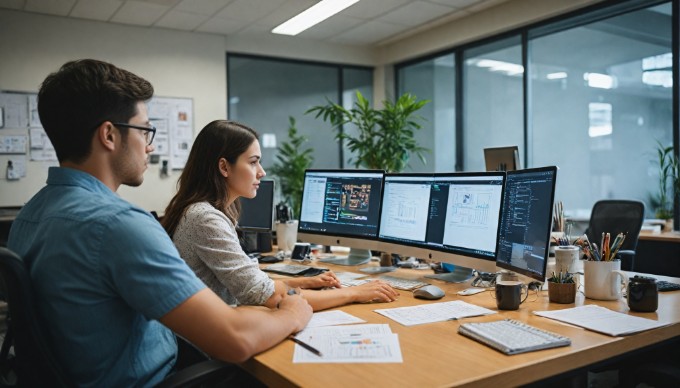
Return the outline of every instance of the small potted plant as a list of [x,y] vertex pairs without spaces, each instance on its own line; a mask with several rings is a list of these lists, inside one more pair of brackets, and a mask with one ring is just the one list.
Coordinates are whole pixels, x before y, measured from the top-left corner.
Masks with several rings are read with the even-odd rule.
[[557,273],[553,272],[551,277],[548,280],[548,287],[549,301],[552,302],[564,304],[574,303],[576,292],[576,284],[572,273],[566,272],[561,272]]
[[677,157],[673,152],[673,146],[664,146],[661,142],[657,142],[657,162],[659,170],[658,193],[650,195],[650,201],[655,211],[656,218],[664,220],[665,224],[663,227],[664,231],[669,231],[673,229],[673,200],[675,195],[680,189],[680,164]]

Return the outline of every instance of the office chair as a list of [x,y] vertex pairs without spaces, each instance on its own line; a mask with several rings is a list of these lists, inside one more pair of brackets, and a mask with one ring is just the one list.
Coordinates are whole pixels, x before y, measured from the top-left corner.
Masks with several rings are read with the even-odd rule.
[[594,204],[591,214],[589,225],[585,232],[589,240],[593,243],[597,242],[599,248],[602,233],[610,233],[612,241],[617,234],[623,232],[626,236],[624,242],[619,251],[618,255],[621,260],[621,269],[628,271],[634,270],[635,249],[636,249],[640,232],[644,218],[645,207],[643,202],[632,200],[600,200]]
[[[34,297],[29,274],[22,260],[10,250],[0,247],[0,278],[3,284],[5,297],[9,307],[7,331],[0,352],[0,363],[6,363],[15,373],[20,387],[70,387],[74,385],[64,373],[48,343],[46,334],[39,323],[44,321],[40,319],[34,307]],[[235,374],[240,369],[235,365],[215,360],[204,360],[168,376],[159,386],[166,388],[181,387],[193,387],[208,381],[224,381]],[[12,345],[15,353],[14,359],[9,355]]]

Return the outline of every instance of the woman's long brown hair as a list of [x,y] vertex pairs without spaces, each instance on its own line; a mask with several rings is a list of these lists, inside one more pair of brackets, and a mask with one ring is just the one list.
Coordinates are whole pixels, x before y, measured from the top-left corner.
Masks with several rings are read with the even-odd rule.
[[186,164],[177,182],[177,192],[168,205],[161,222],[168,234],[172,237],[187,208],[194,203],[206,201],[226,215],[235,225],[240,211],[240,204],[238,200],[227,207],[228,191],[226,182],[219,169],[219,158],[225,158],[231,165],[235,165],[239,156],[245,152],[258,137],[257,133],[252,129],[240,123],[224,120],[215,120],[204,127],[195,139]]

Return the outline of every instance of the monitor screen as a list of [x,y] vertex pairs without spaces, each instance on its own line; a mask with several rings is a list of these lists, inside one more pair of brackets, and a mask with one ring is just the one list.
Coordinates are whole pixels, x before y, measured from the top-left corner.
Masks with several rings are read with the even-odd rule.
[[274,220],[274,180],[262,180],[256,196],[253,199],[240,197],[241,209],[238,224],[238,229],[248,231],[269,231],[273,230]]
[[512,171],[521,169],[518,147],[516,146],[509,146],[505,147],[484,148],[484,156],[486,168],[487,171]]
[[557,167],[552,166],[507,172],[506,185],[502,208],[501,224],[499,230],[499,246],[496,265],[543,282],[546,276],[545,272],[549,248]]
[[500,219],[500,211],[505,173],[499,172],[461,173],[444,174],[386,174],[385,178],[379,235],[381,241],[404,244],[426,249],[494,261],[496,256],[498,227]]
[[[307,170],[305,174],[298,234],[353,237],[364,240],[376,240],[379,221],[382,185],[384,172],[379,170]],[[341,245],[334,242],[330,244],[327,241],[305,237],[308,241],[328,245]]]

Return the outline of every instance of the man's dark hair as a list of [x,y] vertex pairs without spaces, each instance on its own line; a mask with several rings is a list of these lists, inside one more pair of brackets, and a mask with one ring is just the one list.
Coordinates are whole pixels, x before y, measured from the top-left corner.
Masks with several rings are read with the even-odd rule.
[[153,94],[153,86],[146,80],[132,73],[105,62],[90,59],[66,62],[57,72],[51,74],[43,81],[38,94],[38,112],[43,126],[54,147],[59,161],[81,162],[88,157],[91,151],[91,141],[95,129],[105,121],[126,123],[137,114],[137,103],[149,100]]

